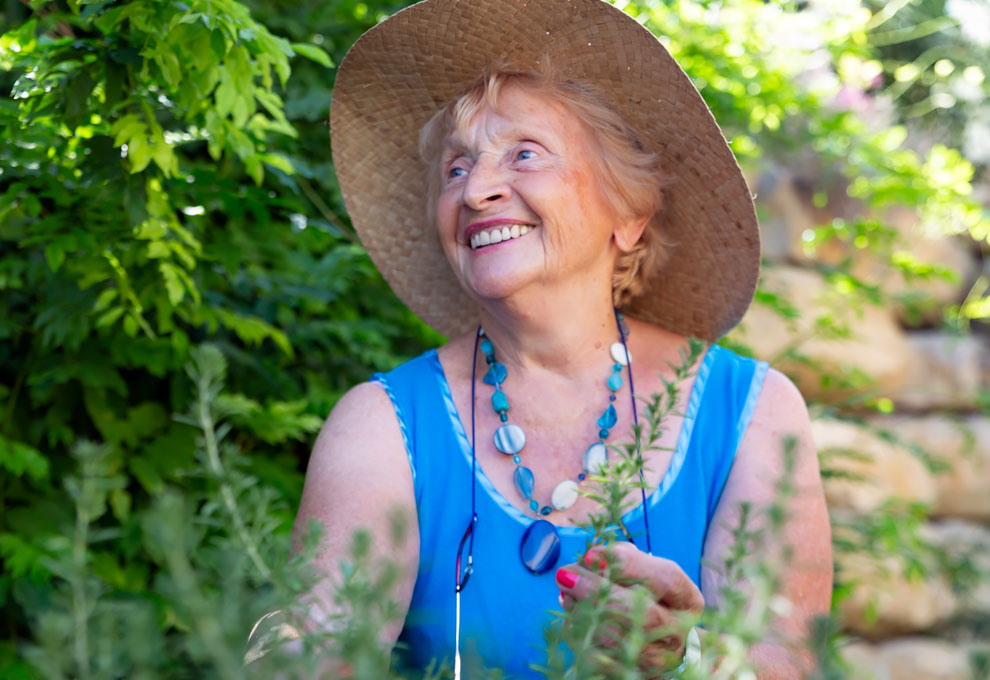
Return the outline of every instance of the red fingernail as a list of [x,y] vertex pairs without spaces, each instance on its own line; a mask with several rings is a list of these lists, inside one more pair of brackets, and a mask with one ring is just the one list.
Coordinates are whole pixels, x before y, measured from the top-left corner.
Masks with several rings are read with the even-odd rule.
[[556,573],[556,580],[563,588],[570,589],[574,588],[578,580],[578,575],[562,568],[559,568]]

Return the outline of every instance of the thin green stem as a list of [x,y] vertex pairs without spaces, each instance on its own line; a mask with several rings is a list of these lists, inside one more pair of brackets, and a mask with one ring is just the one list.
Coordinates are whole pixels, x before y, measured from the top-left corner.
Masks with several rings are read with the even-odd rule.
[[87,600],[85,589],[86,559],[89,520],[84,505],[84,500],[89,494],[91,482],[86,475],[81,480],[81,490],[80,497],[76,502],[76,518],[73,542],[72,564],[73,564],[71,588],[72,592],[73,634],[73,651],[78,677],[83,679],[90,677],[88,638],[88,623]]
[[215,424],[210,406],[207,400],[209,390],[201,378],[199,379],[197,400],[199,425],[203,433],[205,447],[210,468],[219,481],[221,494],[225,505],[234,523],[236,533],[244,545],[250,558],[261,575],[267,580],[271,578],[271,571],[264,562],[256,545],[245,524],[238,507],[233,491],[225,477],[215,430]]

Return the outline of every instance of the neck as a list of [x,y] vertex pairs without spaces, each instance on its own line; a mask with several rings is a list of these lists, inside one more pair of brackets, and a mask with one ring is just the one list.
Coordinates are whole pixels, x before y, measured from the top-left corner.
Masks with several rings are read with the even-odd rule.
[[574,378],[588,370],[601,371],[603,351],[619,338],[609,288],[592,295],[575,295],[573,291],[561,291],[561,295],[546,295],[544,290],[538,297],[519,299],[522,295],[483,306],[481,312],[482,326],[498,351],[499,361],[513,366],[524,371],[535,368]]

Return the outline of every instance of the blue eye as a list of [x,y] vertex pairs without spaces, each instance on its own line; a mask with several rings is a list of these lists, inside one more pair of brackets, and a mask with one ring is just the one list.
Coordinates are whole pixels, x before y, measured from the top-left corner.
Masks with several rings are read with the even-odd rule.
[[463,174],[466,174],[466,170],[461,167],[452,167],[448,172],[447,179],[454,179],[463,176]]
[[516,160],[528,160],[535,157],[536,153],[531,150],[525,149],[520,151],[516,155]]

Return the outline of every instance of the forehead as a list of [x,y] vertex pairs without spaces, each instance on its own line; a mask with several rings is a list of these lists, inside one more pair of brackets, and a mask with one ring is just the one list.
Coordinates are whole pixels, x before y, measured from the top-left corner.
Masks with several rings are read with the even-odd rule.
[[562,149],[586,143],[586,131],[582,122],[567,105],[549,94],[510,81],[502,86],[493,103],[488,96],[482,96],[475,106],[467,107],[463,114],[454,118],[452,129],[443,141],[445,152],[482,148],[487,145],[531,140]]

